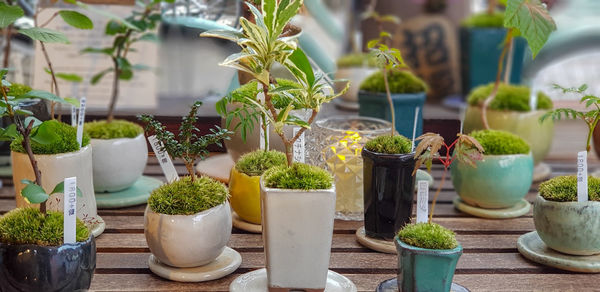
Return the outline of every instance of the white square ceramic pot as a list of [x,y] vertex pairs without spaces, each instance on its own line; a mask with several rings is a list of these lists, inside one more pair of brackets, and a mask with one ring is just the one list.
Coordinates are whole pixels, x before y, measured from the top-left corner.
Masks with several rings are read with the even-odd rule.
[[267,188],[261,178],[261,198],[263,237],[266,259],[266,263],[269,291],[280,289],[310,289],[321,290],[325,288],[329,264],[334,221],[336,195],[334,185],[330,189],[320,190],[295,190]]
[[95,191],[102,192],[114,192],[126,189],[132,186],[142,175],[146,165],[148,156],[148,151],[145,136],[141,134],[134,138],[102,139],[91,139],[91,144],[93,148],[93,165],[94,187]]

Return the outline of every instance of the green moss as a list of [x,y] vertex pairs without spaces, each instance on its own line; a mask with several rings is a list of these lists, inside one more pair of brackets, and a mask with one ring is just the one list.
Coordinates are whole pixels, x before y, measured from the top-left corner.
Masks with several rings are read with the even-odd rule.
[[384,136],[379,136],[371,140],[366,143],[365,148],[370,151],[378,153],[393,154],[405,154],[411,152],[411,140],[401,135],[390,136],[388,135],[382,135]]
[[181,178],[173,183],[165,184],[154,190],[148,199],[148,203],[153,212],[170,215],[192,215],[209,209],[224,203],[229,196],[227,188],[221,183],[213,180],[207,177],[199,177],[193,182],[189,176]]
[[32,88],[26,85],[17,83],[12,83],[9,90],[8,95],[11,96],[17,97],[27,93],[32,90]]
[[[409,71],[403,70],[394,70],[389,72],[388,73],[388,80],[390,88],[390,92],[399,94],[406,93],[418,93],[427,91],[427,86],[424,81]],[[381,93],[382,92],[386,92],[383,75],[382,71],[378,71],[370,76],[361,83],[360,89],[364,91]]]
[[[55,133],[59,137],[53,143],[47,144],[41,144],[32,140],[31,143],[32,150],[34,154],[54,154],[74,152],[80,149],[77,141],[76,128],[56,120],[51,120],[43,122],[51,132]],[[22,137],[19,137],[11,142],[10,146],[11,150],[16,152],[25,153],[25,151],[22,145]],[[88,145],[90,141],[89,135],[83,134],[82,145],[84,147]]]
[[354,53],[352,54],[344,55],[337,60],[337,64],[338,68],[366,67],[377,67],[377,60],[368,53]]
[[[564,202],[577,201],[577,177],[573,175],[568,176],[561,176],[555,177],[540,184],[539,189],[539,194],[545,199],[551,201]],[[600,201],[600,178],[589,176],[588,179],[588,195],[590,201]]]
[[514,134],[505,131],[493,130],[479,130],[471,133],[470,136],[474,138],[483,146],[485,155],[501,155],[522,154],[526,154],[530,152],[530,147],[526,141]]
[[419,223],[415,224],[409,224],[402,228],[398,233],[400,240],[409,245],[421,248],[430,249],[436,249],[447,250],[456,248],[458,245],[454,232],[435,223]]
[[267,170],[272,167],[277,166],[286,165],[287,162],[285,154],[281,152],[273,150],[269,151],[258,150],[253,152],[248,153],[241,156],[235,166],[236,170],[249,176],[260,176]]
[[84,124],[84,132],[88,134],[92,139],[105,139],[128,138],[134,138],[138,136],[144,132],[142,127],[134,123],[128,121],[122,120],[114,120],[110,123],[104,120],[100,121],[96,121],[90,122]]
[[299,163],[294,163],[290,168],[286,165],[273,167],[263,173],[263,178],[265,182],[265,186],[272,188],[287,189],[315,190],[332,188],[333,178],[331,174],[325,170],[315,166]]
[[[63,244],[63,213],[57,212],[49,211],[45,217],[38,209],[30,208],[20,208],[10,211],[0,218],[0,242],[14,244],[33,244],[45,246],[58,246]],[[89,230],[81,220],[77,218],[76,229],[76,241],[81,242],[87,240],[90,234]]]
[[[489,108],[495,110],[508,110],[525,112],[531,110],[529,103],[531,93],[530,88],[523,86],[500,84],[497,95],[491,103]],[[494,84],[491,83],[487,85],[483,85],[473,89],[468,98],[468,104],[474,106],[481,106],[485,100],[492,92]],[[537,99],[538,103],[537,108],[541,110],[549,110],[553,108],[553,104],[550,98],[545,94],[541,92],[537,92]]]
[[504,12],[496,12],[492,14],[488,14],[487,12],[480,13],[474,14],[463,20],[461,23],[462,26],[470,28],[504,28]]

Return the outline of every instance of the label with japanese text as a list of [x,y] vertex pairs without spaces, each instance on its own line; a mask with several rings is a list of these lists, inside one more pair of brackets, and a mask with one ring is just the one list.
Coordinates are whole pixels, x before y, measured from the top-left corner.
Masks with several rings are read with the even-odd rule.
[[76,243],[76,224],[77,202],[77,178],[75,177],[64,178],[64,196],[63,200],[64,206],[63,213],[64,211],[64,220],[63,224],[64,230],[64,243],[67,244],[72,243]]
[[424,180],[420,180],[422,181],[418,181],[417,207],[417,216],[416,223],[426,223],[428,220],[428,204],[429,186],[429,182]]
[[170,157],[166,151],[162,151],[163,147],[161,140],[160,142],[154,135],[147,138],[158,160],[161,167],[166,178],[169,183],[174,181],[178,179],[179,177],[172,161]]
[[587,151],[578,152],[577,161],[577,196],[578,202],[588,202],[588,185],[587,162]]

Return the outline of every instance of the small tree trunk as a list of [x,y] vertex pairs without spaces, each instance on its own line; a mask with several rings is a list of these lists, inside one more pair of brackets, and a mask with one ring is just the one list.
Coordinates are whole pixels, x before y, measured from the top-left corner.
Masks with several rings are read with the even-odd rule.
[[286,155],[287,161],[288,166],[291,167],[293,163],[293,144],[290,142],[284,142],[285,146]]
[[5,44],[4,51],[3,68],[8,68],[9,66],[9,59],[11,51],[11,47],[12,31],[13,26],[12,24],[5,28],[4,32]]
[[[114,59],[113,57],[114,69],[114,73],[113,84],[112,93],[108,110],[107,117],[107,122],[109,123],[113,121],[114,117],[114,111],[119,94],[119,86],[120,78],[119,80],[120,70],[119,65],[116,56]],[[117,56],[120,56],[120,49],[121,51],[120,47],[117,51]]]
[[432,202],[431,212],[430,213],[428,223],[432,223],[432,220],[436,205],[436,202],[438,197],[445,182],[446,175],[448,170],[446,166],[445,168],[441,179],[441,181],[437,189],[433,199]]
[[394,136],[396,131],[395,128],[395,111],[393,101],[392,99],[387,75],[388,75],[388,70],[384,68],[383,71],[384,84],[385,86],[387,98],[390,107],[391,117],[391,121],[392,125],[391,132],[391,136]]

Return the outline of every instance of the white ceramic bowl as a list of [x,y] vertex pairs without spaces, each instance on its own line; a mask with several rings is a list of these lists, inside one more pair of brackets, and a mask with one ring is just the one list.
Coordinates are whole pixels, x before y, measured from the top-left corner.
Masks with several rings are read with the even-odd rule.
[[98,192],[114,192],[126,189],[133,185],[142,175],[147,162],[148,152],[145,136],[141,134],[134,138],[102,139],[92,139],[91,143],[93,150],[93,164],[94,190]]

